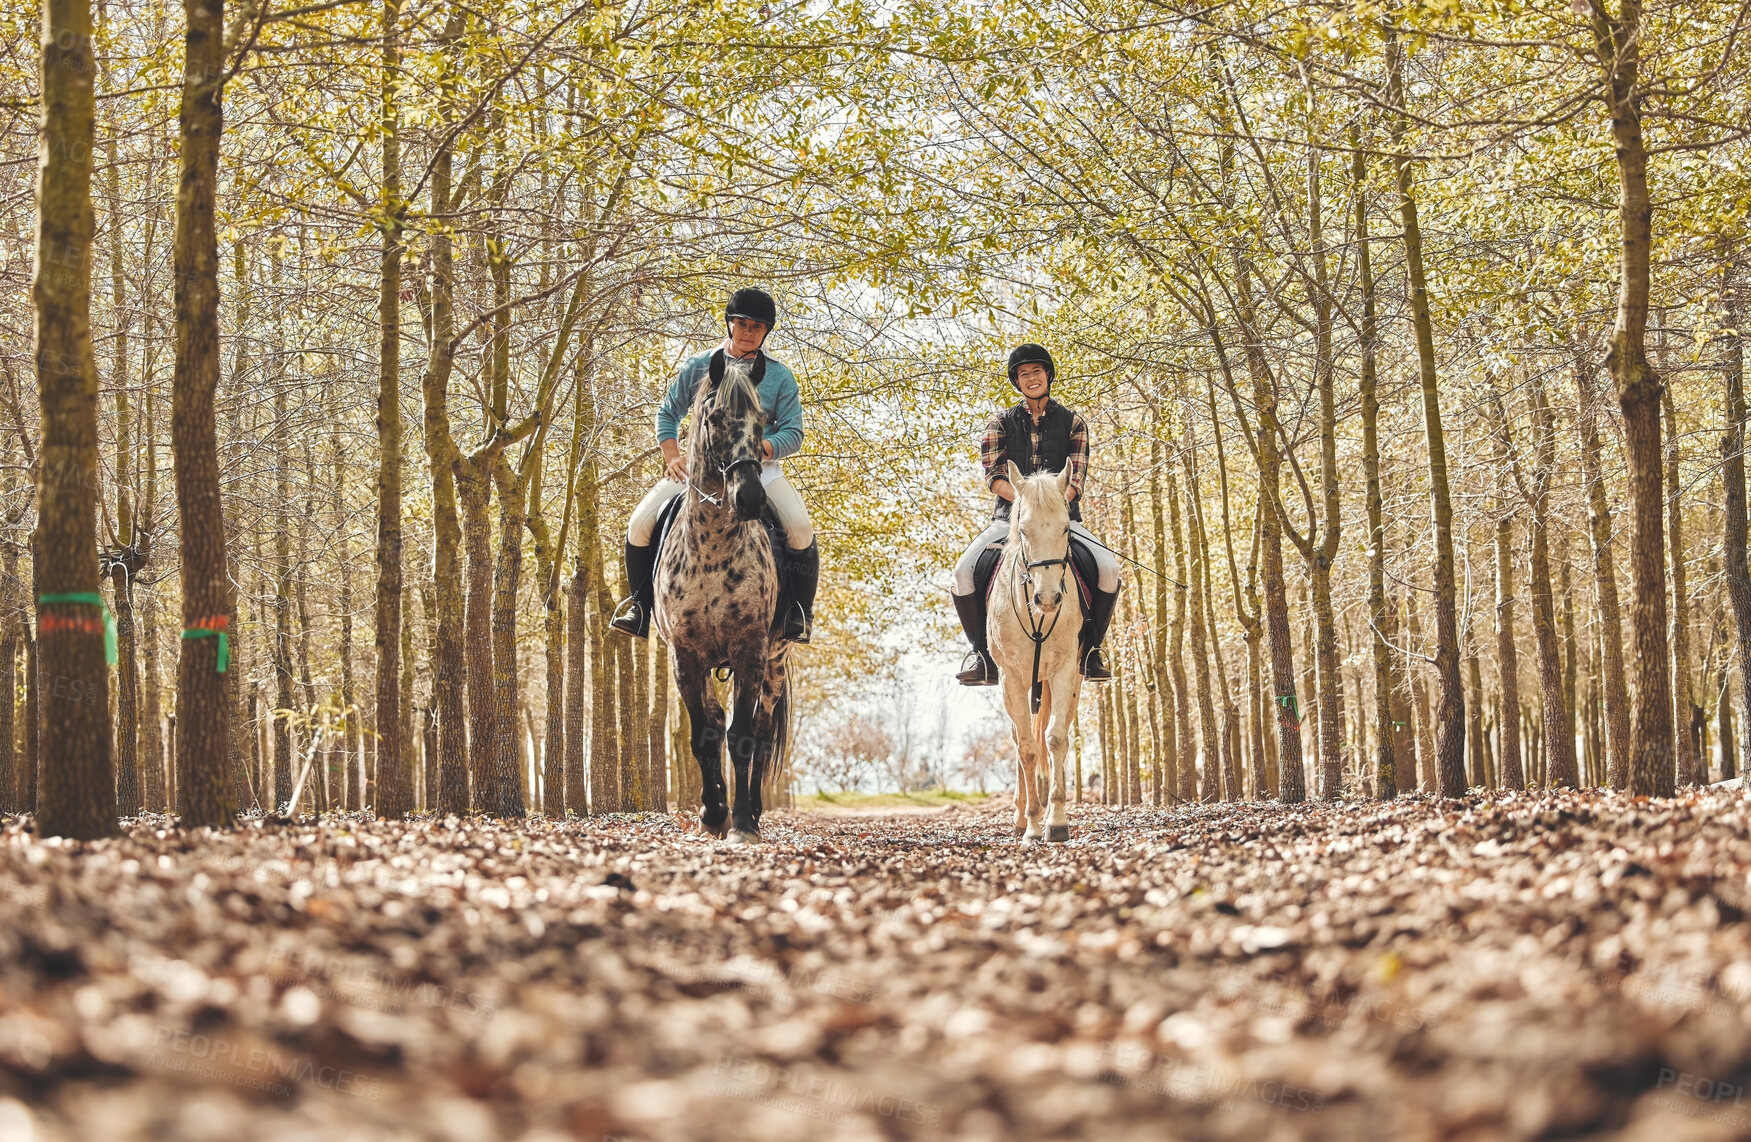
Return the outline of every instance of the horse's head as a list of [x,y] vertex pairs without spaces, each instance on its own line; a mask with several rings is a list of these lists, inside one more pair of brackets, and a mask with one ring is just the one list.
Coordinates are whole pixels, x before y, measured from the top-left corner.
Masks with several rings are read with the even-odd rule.
[[765,491],[761,480],[764,413],[748,362],[723,359],[721,375],[715,366],[696,396],[694,410],[695,433],[688,465],[697,481],[721,486],[742,521],[758,520],[765,507]]
[[1069,557],[1070,515],[1067,494],[1069,483],[1068,466],[1058,474],[1040,473],[1024,478],[1013,462],[1008,462],[1007,476],[1016,493],[1011,522],[1011,535],[1017,538],[1023,578],[1031,607],[1040,615],[1052,614],[1061,604],[1069,582]]

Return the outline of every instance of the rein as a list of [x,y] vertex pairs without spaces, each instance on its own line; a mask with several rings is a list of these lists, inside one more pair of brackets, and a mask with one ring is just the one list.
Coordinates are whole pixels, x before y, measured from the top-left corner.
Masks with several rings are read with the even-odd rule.
[[[1039,679],[1039,668],[1044,643],[1054,631],[1063,609],[1061,605],[1053,614],[1049,626],[1035,612],[1030,598],[1027,610],[1027,634],[1034,645],[1029,693],[1030,711],[1035,714],[1039,713],[1042,697],[1042,685]],[[1029,561],[1025,538],[1017,524],[1011,526],[1017,539],[1017,559],[1011,563],[1011,579],[1015,578],[1018,571],[1021,584],[1025,590],[1032,582],[1034,569],[1055,566],[1060,568],[1059,592],[1062,597],[1070,563],[1069,528],[1065,529],[1066,550],[1064,556],[1056,559]],[[1020,623],[1022,618],[1013,589],[1010,593],[1011,608]]]

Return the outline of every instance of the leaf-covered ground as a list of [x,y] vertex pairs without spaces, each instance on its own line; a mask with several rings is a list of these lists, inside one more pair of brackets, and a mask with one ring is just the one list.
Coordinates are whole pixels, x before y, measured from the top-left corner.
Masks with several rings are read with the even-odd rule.
[[143,819],[124,840],[88,845],[41,842],[14,820],[0,837],[0,1139],[715,1139],[821,1139],[1526,1138],[1598,1134],[1669,1141],[1751,1135],[1751,821],[1740,795],[1716,791],[1657,803],[1589,793],[1430,803],[1077,810],[1069,846],[1020,845],[1001,802],[925,815],[769,815],[763,848],[731,849],[660,816],[572,822],[251,823],[229,834],[186,834]]

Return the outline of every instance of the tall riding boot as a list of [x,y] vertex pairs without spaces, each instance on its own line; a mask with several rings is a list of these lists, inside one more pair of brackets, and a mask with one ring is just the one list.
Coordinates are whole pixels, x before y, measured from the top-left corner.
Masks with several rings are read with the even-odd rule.
[[1080,636],[1080,644],[1083,650],[1081,673],[1085,680],[1096,682],[1111,681],[1113,674],[1102,658],[1101,646],[1111,621],[1118,597],[1118,591],[1106,592],[1096,588],[1090,614],[1085,617]]
[[963,669],[955,675],[961,684],[969,686],[993,686],[999,683],[998,669],[988,650],[987,618],[984,594],[976,591],[968,595],[952,595],[953,600],[964,631],[973,650],[967,657],[974,660],[971,665],[963,664]]
[[625,565],[632,594],[618,606],[609,623],[612,628],[639,638],[648,637],[654,605],[654,545],[639,547],[627,541],[625,548]]
[[819,554],[817,542],[811,541],[809,546],[801,550],[792,549],[787,554],[789,562],[789,580],[793,600],[786,617],[782,637],[790,642],[806,644],[811,640],[814,604],[819,578]]

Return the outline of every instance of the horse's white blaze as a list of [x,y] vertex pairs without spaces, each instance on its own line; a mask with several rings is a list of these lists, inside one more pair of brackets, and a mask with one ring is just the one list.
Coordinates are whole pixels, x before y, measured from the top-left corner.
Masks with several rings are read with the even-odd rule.
[[[1034,570],[1055,586],[1062,575],[1062,598],[1054,613],[1043,614],[1034,608],[1033,591],[1024,580],[1023,550],[1032,561],[1057,559],[1068,554],[1067,473],[1023,477],[1011,462],[1007,475],[1016,491],[1010,535],[997,575],[988,621],[990,648],[1000,670],[1005,708],[1011,720],[1017,751],[1017,832],[1032,840],[1048,835],[1047,825],[1062,838],[1067,830],[1066,771],[1070,727],[1080,693],[1079,637],[1082,620],[1081,599],[1066,564]],[[1042,691],[1039,713],[1032,711],[1028,694],[1034,677],[1035,629],[1041,633],[1038,676]]]

